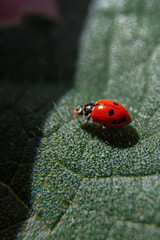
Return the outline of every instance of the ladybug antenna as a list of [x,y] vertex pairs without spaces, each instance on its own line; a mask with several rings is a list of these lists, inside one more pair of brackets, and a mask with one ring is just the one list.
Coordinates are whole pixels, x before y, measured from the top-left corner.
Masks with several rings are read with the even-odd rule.
[[74,119],[78,113],[76,111],[76,107],[72,105],[69,105],[69,107],[74,108],[74,116],[71,118]]
[[72,116],[72,119],[74,119],[78,113],[74,111],[74,116]]
[[69,105],[69,107],[76,109],[76,107],[72,105]]

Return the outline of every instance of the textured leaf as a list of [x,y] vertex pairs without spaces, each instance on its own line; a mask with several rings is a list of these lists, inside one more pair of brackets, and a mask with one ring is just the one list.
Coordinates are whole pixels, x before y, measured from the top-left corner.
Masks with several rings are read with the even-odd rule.
[[[27,236],[33,236],[33,239],[160,239],[160,216],[159,211],[160,193],[159,168],[160,104],[159,100],[160,92],[160,52],[159,37],[160,33],[159,14],[160,6],[158,1],[108,1],[98,0],[93,2],[87,22],[80,43],[80,53],[75,88],[66,95],[59,103],[58,108],[50,114],[44,126],[44,135],[37,154],[32,176],[32,190],[33,216],[25,223],[18,237],[23,239]],[[85,125],[80,123],[78,117],[71,121],[72,111],[68,104],[76,105],[88,103],[102,98],[113,99],[122,103],[129,111],[133,120],[131,126],[120,128],[107,128],[106,130],[98,129],[90,123]]]

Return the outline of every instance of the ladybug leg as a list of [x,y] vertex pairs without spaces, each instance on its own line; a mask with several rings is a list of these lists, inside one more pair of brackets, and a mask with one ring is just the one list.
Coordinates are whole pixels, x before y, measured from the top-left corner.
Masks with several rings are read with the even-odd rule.
[[111,137],[107,130],[107,126],[105,125],[101,125],[101,130],[102,128],[101,134],[103,135],[104,139],[104,143],[108,145],[111,138]]
[[91,114],[87,117],[86,121],[87,119],[87,123],[88,122],[91,116]]
[[[106,131],[107,128],[106,125],[102,125],[98,123],[94,122],[93,123],[96,127],[96,131],[95,132],[96,134],[100,134],[103,135],[104,139],[107,137],[108,137],[108,135]],[[105,143],[108,143],[108,141],[105,141]]]
[[84,124],[88,122],[91,116],[91,114],[89,114],[86,119],[82,121]]
[[101,132],[101,124],[100,124],[96,122],[92,121],[93,127],[93,132],[94,136],[100,136]]
[[101,126],[102,130],[106,130],[106,125],[103,125]]
[[99,123],[92,121],[93,125],[97,127],[98,129],[101,125]]

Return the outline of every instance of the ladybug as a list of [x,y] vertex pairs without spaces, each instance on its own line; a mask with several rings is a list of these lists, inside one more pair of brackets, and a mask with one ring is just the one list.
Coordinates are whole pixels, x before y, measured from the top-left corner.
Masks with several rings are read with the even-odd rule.
[[119,103],[115,101],[111,100],[101,99],[103,100],[97,100],[99,101],[89,103],[83,106],[73,107],[75,108],[74,112],[74,116],[71,118],[75,118],[77,114],[78,115],[82,115],[87,117],[86,121],[87,123],[89,119],[92,118],[92,121],[95,122],[99,123],[103,125],[112,126],[116,127],[123,126],[128,124],[132,121],[130,116],[124,106],[123,106]]

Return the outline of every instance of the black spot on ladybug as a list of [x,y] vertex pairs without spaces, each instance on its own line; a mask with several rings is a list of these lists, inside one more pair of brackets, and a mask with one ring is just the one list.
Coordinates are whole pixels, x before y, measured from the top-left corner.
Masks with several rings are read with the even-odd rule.
[[127,119],[123,117],[122,120],[123,122]]
[[114,114],[114,110],[112,109],[110,110],[109,110],[108,114],[109,116],[113,116]]
[[112,120],[112,124],[116,124],[116,120]]
[[119,103],[115,102],[112,103],[115,105],[119,105]]

